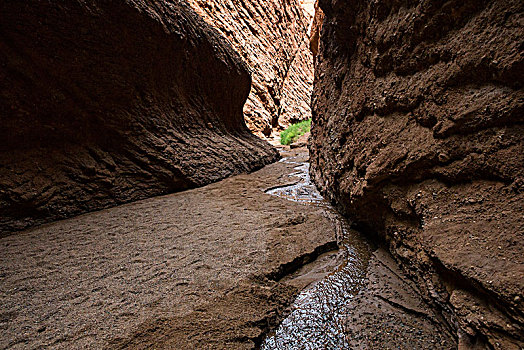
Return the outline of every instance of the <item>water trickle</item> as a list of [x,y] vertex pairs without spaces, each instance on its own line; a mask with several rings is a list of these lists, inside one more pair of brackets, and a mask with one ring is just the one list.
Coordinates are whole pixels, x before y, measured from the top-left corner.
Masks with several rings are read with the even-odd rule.
[[352,297],[357,293],[365,278],[367,265],[371,252],[371,247],[354,231],[350,230],[348,222],[323,198],[311,181],[309,173],[309,163],[297,161],[291,157],[283,158],[281,162],[296,164],[295,172],[289,175],[300,179],[296,184],[270,189],[266,193],[304,204],[319,206],[325,209],[325,213],[333,222],[337,230],[337,238],[340,248],[337,261],[342,262],[333,271],[323,278],[309,286],[301,292],[293,303],[290,315],[285,319],[274,332],[267,337],[262,345],[262,350],[283,349],[318,349],[345,348],[349,346],[346,336],[345,328],[346,308]]
[[265,192],[266,193],[284,198],[293,201],[303,203],[308,203],[322,205],[326,203],[324,199],[310,179],[309,168],[309,162],[302,162],[292,161],[293,157],[280,159],[280,162],[298,165],[295,168],[296,171],[288,176],[293,177],[297,177],[301,180],[295,184],[271,189]]

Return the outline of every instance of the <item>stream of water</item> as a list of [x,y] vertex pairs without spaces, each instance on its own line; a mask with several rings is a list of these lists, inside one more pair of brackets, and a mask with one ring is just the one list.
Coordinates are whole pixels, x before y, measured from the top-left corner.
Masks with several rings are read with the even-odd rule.
[[365,278],[367,265],[371,252],[371,247],[361,238],[359,234],[349,229],[349,224],[322,196],[311,181],[309,171],[309,163],[300,161],[295,157],[282,158],[281,162],[296,164],[295,171],[290,176],[299,178],[298,183],[268,190],[266,193],[307,205],[321,206],[337,228],[337,239],[340,248],[337,254],[339,265],[323,278],[304,289],[298,296],[292,306],[291,313],[283,321],[275,331],[267,337],[262,345],[262,350],[283,349],[322,349],[345,348],[349,346],[346,336],[345,327],[346,312],[345,307],[360,288]]

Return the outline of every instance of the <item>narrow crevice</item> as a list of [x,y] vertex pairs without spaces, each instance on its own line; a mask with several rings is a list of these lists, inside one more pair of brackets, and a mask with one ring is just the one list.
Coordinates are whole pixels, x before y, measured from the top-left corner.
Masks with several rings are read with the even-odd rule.
[[277,268],[265,275],[269,279],[277,282],[285,277],[292,274],[307,264],[314,262],[319,256],[323,254],[328,252],[337,251],[339,247],[336,240],[334,240],[321,245],[316,248],[312,252],[306,253],[294,258],[293,260],[287,263],[282,264]]

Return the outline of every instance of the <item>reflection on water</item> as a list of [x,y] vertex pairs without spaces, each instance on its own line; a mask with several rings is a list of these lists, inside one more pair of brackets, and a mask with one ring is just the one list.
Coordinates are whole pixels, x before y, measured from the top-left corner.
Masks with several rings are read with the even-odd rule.
[[292,158],[283,158],[282,162],[296,164],[296,172],[290,175],[301,179],[297,184],[271,189],[266,193],[309,205],[321,206],[326,209],[326,214],[333,222],[337,230],[337,237],[341,248],[338,254],[343,254],[342,264],[334,271],[326,277],[310,286],[301,292],[294,302],[290,315],[283,321],[275,332],[266,338],[261,348],[265,350],[276,349],[340,349],[349,347],[344,330],[344,317],[346,313],[345,307],[361,286],[365,277],[365,273],[371,250],[367,243],[355,232],[349,229],[349,223],[324,200],[310,179],[309,172],[309,163],[292,161]]

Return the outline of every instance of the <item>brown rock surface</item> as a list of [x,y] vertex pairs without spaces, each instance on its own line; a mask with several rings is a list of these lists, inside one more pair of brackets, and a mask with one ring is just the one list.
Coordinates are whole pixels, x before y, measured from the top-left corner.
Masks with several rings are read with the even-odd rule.
[[144,200],[64,220],[0,239],[0,335],[0,349],[29,349],[42,348],[65,349],[139,348],[158,349],[252,349],[279,320],[297,292],[297,288],[282,282],[280,278],[297,268],[315,258],[314,254],[336,246],[336,227],[323,208],[306,206],[264,193],[267,188],[290,184],[298,180],[289,176],[297,165],[277,162],[251,174],[242,174],[199,188]]
[[3,1],[0,5],[0,121],[0,235],[36,224],[143,198],[206,184],[237,173],[253,170],[277,159],[278,153],[266,143],[251,135],[243,120],[242,108],[250,90],[250,77],[246,67],[226,41],[182,2],[125,0],[109,2],[91,0],[60,3],[44,1]]
[[448,319],[457,330],[461,346],[486,345],[497,349],[516,349],[524,346],[524,253],[522,243],[524,239],[524,130],[523,126],[524,82],[523,32],[524,4],[518,0],[469,1],[358,1],[347,2],[324,0],[319,3],[325,15],[316,66],[316,82],[314,87],[311,156],[312,174],[322,191],[352,219],[387,243],[391,251],[411,274],[425,295]]
[[302,135],[294,142],[290,145],[290,147],[291,149],[296,148],[305,147],[309,144],[308,143],[310,136],[310,132],[306,132],[306,133]]
[[372,254],[366,274],[365,284],[348,304],[344,310],[344,320],[347,338],[349,342],[349,349],[418,349],[447,350],[457,348],[457,343],[451,329],[437,312],[421,298],[421,292],[413,282],[398,267],[388,252],[378,249]]
[[250,68],[253,79],[252,89],[244,109],[246,123],[251,130],[260,136],[268,136],[274,131],[278,131],[290,124],[311,118],[310,99],[313,81],[313,67],[312,56],[308,49],[308,28],[312,18],[301,6],[307,9],[310,4],[294,0],[281,1],[277,0],[260,1],[256,0],[237,1],[229,0],[188,0],[189,4],[210,24],[219,30],[228,39]]
[[320,35],[322,28],[322,24],[324,19],[324,15],[319,5],[319,1],[316,0],[314,4],[314,14],[313,21],[311,26],[310,35],[310,44],[309,48],[313,55],[315,60],[319,50],[320,40]]

